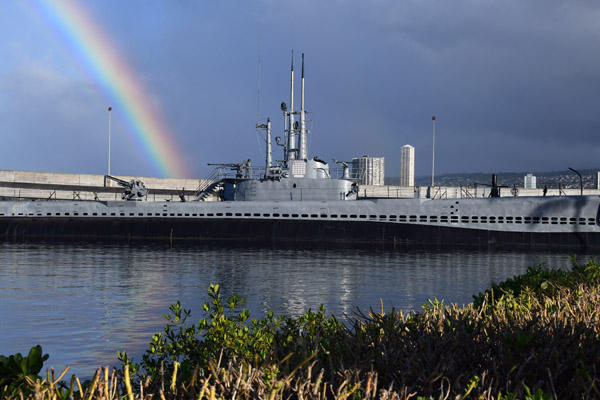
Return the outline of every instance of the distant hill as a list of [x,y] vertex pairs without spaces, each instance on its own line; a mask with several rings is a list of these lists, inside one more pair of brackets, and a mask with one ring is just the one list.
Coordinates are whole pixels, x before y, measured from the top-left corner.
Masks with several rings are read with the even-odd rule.
[[[539,189],[545,186],[549,188],[580,188],[579,176],[573,172],[568,171],[536,172],[503,172],[497,173],[499,184],[511,187],[515,186],[520,187],[524,187],[524,178],[528,173],[532,173],[536,178],[536,185]],[[492,174],[479,172],[475,173],[464,173],[446,174],[435,176],[435,182],[436,186],[473,186],[476,184],[491,184]],[[580,170],[585,188],[597,188],[597,175],[600,170],[600,169],[590,169]],[[420,177],[415,177],[415,186],[427,186],[431,184],[431,176],[422,176]],[[385,180],[386,185],[399,185],[400,177],[386,177]]]

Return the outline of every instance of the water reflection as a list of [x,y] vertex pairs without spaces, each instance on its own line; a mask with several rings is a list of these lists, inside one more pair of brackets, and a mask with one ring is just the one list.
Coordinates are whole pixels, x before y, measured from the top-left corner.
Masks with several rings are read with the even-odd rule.
[[351,313],[356,309],[379,309],[381,301],[387,310],[393,306],[405,310],[416,310],[431,297],[459,303],[471,302],[471,295],[488,288],[491,281],[500,281],[525,271],[526,267],[545,262],[553,268],[569,268],[570,262],[566,254],[523,252],[375,251],[348,249],[325,250],[307,249],[265,249],[198,246],[169,246],[145,244],[0,243],[0,317],[3,322],[0,329],[0,354],[27,352],[32,345],[41,344],[50,357],[47,365],[61,370],[68,362],[78,376],[90,376],[97,367],[116,364],[116,350],[125,350],[139,360],[152,334],[161,331],[169,304],[180,299],[184,307],[192,309],[194,321],[201,317],[201,306],[207,299],[206,291],[209,283],[220,283],[224,297],[235,293],[245,297],[252,316],[261,317],[267,310],[286,315],[297,316],[309,308],[315,309],[324,304],[328,313],[338,316]]

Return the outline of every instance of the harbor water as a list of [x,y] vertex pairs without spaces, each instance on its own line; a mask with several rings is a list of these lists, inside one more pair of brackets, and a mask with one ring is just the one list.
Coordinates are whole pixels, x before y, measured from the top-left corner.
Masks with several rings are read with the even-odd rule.
[[[245,299],[252,318],[261,318],[268,309],[278,315],[298,316],[310,308],[314,310],[323,304],[327,312],[341,318],[357,310],[398,308],[405,311],[418,310],[431,298],[443,299],[445,303],[470,303],[473,295],[485,290],[490,284],[524,272],[528,267],[543,263],[546,267],[568,269],[571,265],[569,254],[544,252],[416,250],[299,249],[238,248],[229,246],[175,245],[144,243],[60,243],[0,242],[0,354],[27,353],[30,347],[40,344],[50,358],[44,365],[62,371],[67,364],[71,366],[70,372],[82,377],[90,377],[97,367],[119,364],[115,353],[124,350],[138,362],[152,335],[162,330],[169,305],[179,300],[185,308],[192,310],[193,323],[202,317],[202,304],[208,300],[207,289],[211,283],[220,283],[224,297],[237,294]],[[590,255],[579,255],[580,262],[587,260]]]

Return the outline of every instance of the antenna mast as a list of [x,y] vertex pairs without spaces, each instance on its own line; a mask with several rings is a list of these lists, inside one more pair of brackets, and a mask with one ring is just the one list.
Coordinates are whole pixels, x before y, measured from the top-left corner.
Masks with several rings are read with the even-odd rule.
[[289,115],[289,123],[288,146],[288,160],[296,159],[296,137],[295,132],[296,128],[294,124],[294,78],[293,55],[293,50],[292,50],[291,73],[291,93]]
[[302,53],[302,60],[301,95],[301,99],[300,122],[300,135],[299,154],[298,158],[302,160],[307,160],[307,146],[305,120],[304,97],[304,53]]
[[261,74],[261,68],[260,70],[261,64],[261,38],[260,31],[259,29],[258,44],[258,74],[257,103],[257,120],[256,124],[258,128],[259,122],[260,99]]
[[261,79],[260,68],[261,48],[260,31],[259,31],[258,54],[258,78],[257,101],[257,117],[256,128],[266,130],[266,146],[265,169],[265,178],[271,176],[272,160],[272,141],[271,124],[269,117],[266,124],[260,124],[259,118],[260,102],[260,77]]

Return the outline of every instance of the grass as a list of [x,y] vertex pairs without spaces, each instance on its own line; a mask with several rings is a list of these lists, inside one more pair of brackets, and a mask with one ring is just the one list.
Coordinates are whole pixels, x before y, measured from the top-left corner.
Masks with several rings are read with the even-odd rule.
[[82,383],[74,376],[69,383],[61,380],[67,371],[55,379],[53,370],[47,370],[45,378],[28,375],[17,388],[6,380],[0,390],[4,398],[75,399],[159,398],[172,399],[260,398],[265,399],[390,399],[449,398],[499,399],[600,398],[600,267],[593,259],[580,265],[574,257],[572,271],[531,268],[524,274],[492,286],[489,290],[474,297],[474,303],[460,307],[431,299],[420,312],[404,313],[398,310],[358,310],[343,323],[320,308],[296,318],[276,317],[271,313],[259,320],[252,320],[239,298],[221,299],[219,285],[209,287],[209,300],[204,306],[205,317],[195,324],[189,322],[189,312],[178,303],[171,306],[163,332],[153,336],[148,349],[139,362],[130,359],[126,353],[119,353],[121,368],[100,368],[92,380]]

